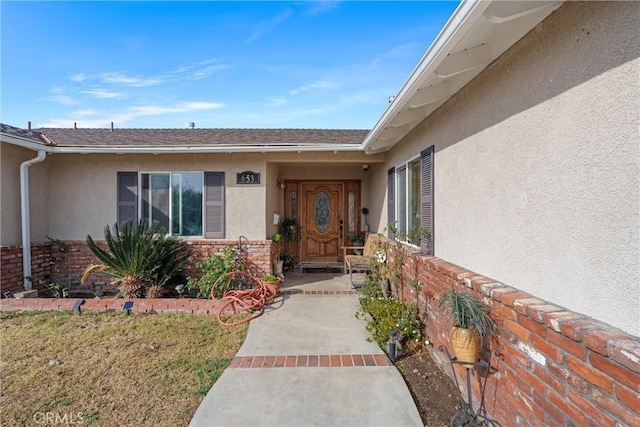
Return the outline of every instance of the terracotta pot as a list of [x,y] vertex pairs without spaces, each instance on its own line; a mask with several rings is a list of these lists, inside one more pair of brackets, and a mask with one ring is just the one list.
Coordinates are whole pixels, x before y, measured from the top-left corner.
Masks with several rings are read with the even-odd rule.
[[281,280],[276,280],[278,281],[262,281],[262,283],[268,290],[267,295],[267,299],[269,303],[272,302],[279,293]]
[[453,348],[453,352],[459,362],[475,363],[479,361],[480,345],[480,336],[473,330],[453,327],[451,333],[451,341]]

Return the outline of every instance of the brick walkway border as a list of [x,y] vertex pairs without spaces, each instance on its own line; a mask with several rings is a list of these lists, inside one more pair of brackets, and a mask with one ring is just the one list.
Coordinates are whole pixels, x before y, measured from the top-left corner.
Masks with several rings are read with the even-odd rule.
[[394,366],[385,354],[336,354],[334,355],[303,355],[253,356],[235,357],[228,368],[289,368],[312,367],[359,367],[382,366]]
[[357,295],[361,293],[356,290],[315,290],[305,291],[297,289],[292,289],[290,290],[281,290],[280,293],[282,295]]

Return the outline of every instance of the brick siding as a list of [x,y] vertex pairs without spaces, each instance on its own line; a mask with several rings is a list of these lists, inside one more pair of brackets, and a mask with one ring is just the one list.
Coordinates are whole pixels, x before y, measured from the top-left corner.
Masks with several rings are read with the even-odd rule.
[[[98,262],[84,241],[63,241],[64,249],[60,250],[57,245],[50,242],[32,243],[32,276],[39,279],[34,288],[44,292],[46,283],[58,282],[75,292],[82,291],[101,294],[116,291],[110,279],[96,274],[91,274],[84,285],[80,285],[81,278],[86,267]],[[6,246],[1,246],[0,263],[0,289],[2,293],[8,291],[12,293],[23,291],[22,252],[22,247],[18,245]],[[272,273],[272,265],[271,261],[273,249],[271,240],[242,241],[243,256],[246,261],[246,267],[251,273],[260,277]],[[197,277],[201,274],[196,267],[197,262],[215,254],[221,254],[227,246],[237,252],[238,241],[199,240],[187,241],[193,253],[187,266],[182,275]],[[105,242],[96,242],[101,246],[105,247]]]
[[[451,351],[449,340],[450,323],[448,316],[443,316],[438,307],[438,299],[447,290],[453,288],[470,293],[492,307],[492,314],[499,326],[499,335],[491,340],[494,353],[491,363],[495,371],[489,375],[485,395],[485,406],[490,416],[502,425],[571,425],[594,426],[636,425],[640,417],[640,345],[638,338],[578,313],[572,312],[519,290],[437,258],[405,250],[402,257],[403,265],[401,280],[393,289],[395,295],[408,303],[417,303],[429,337],[433,341],[432,353],[441,367],[451,375],[451,366],[445,354],[437,349],[443,344]],[[478,378],[479,372],[474,372],[473,383],[474,402],[479,402],[480,393]],[[398,248],[392,244],[387,262],[395,263]],[[464,369],[456,364],[457,376],[464,385]],[[410,282],[416,278],[423,287],[418,291]]]
[[[13,293],[23,291],[23,278],[22,247],[17,245],[2,245],[0,248],[0,290],[3,294],[7,291]],[[32,244],[31,252],[32,256],[32,277],[42,279],[33,283],[33,288],[40,291],[44,290],[44,282],[49,281],[51,276],[51,244],[47,242]]]

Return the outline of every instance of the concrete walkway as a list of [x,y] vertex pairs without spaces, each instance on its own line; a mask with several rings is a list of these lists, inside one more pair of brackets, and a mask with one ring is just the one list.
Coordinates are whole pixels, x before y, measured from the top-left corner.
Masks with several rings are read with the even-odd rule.
[[348,275],[316,273],[312,274],[290,273],[283,284],[281,296],[258,318],[251,322],[247,337],[235,358],[206,396],[191,421],[190,426],[421,426],[422,422],[411,396],[400,374],[377,345],[367,341],[368,334],[363,320],[356,319],[355,314],[359,310],[358,292],[349,289]]

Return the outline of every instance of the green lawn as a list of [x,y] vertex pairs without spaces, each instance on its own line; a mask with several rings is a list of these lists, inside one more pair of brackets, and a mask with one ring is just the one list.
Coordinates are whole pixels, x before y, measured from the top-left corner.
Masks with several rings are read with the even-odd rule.
[[214,316],[157,314],[153,315],[85,312],[80,315],[67,311],[63,312],[8,312],[0,314],[0,377],[1,385],[0,408],[0,426],[43,425],[45,418],[71,423],[106,426],[141,425],[158,426],[176,426],[188,424],[203,397],[232,359],[246,336],[247,326],[221,327]]

